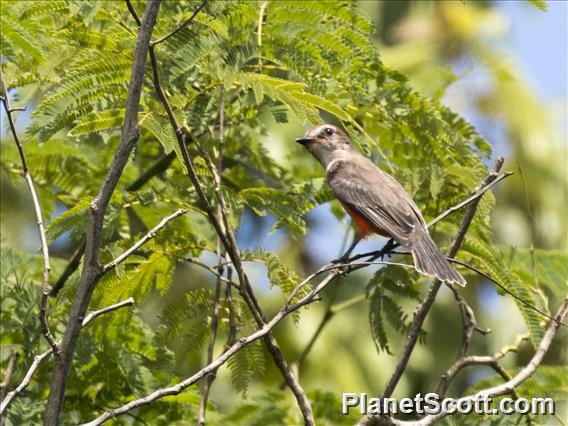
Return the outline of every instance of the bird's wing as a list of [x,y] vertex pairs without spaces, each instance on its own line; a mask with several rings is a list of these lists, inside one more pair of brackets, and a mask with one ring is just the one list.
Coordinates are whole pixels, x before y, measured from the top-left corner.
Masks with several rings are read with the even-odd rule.
[[421,213],[405,190],[393,177],[379,169],[372,163],[340,161],[328,174],[328,182],[332,191],[337,198],[368,220],[379,229],[383,229],[400,243],[404,245],[408,244],[408,237],[417,227],[426,229]]

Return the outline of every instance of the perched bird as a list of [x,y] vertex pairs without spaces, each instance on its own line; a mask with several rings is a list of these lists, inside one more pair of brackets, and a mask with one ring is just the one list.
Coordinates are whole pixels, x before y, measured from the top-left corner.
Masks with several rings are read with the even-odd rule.
[[326,180],[332,192],[352,218],[357,227],[357,235],[353,243],[342,258],[347,258],[360,240],[373,233],[392,238],[411,252],[413,256],[415,267],[421,273],[436,277],[443,281],[456,283],[464,286],[466,281],[450,264],[429,235],[425,222],[419,209],[405,190],[392,176],[380,169],[371,161],[360,153],[343,130],[333,125],[323,124],[310,128],[303,137],[295,140],[301,144],[322,164],[326,172]]

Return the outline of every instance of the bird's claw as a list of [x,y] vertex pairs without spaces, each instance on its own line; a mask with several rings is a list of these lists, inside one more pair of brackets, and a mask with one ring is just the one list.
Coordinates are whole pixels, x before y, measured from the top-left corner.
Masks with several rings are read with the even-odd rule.
[[349,257],[347,256],[342,256],[338,258],[331,261],[330,263],[335,265],[339,264],[348,263],[349,259]]

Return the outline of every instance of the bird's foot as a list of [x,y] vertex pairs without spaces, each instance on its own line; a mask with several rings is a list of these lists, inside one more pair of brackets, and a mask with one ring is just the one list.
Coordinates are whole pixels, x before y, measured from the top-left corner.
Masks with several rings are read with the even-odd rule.
[[349,253],[344,255],[331,261],[330,263],[334,265],[341,264],[349,263],[350,261]]

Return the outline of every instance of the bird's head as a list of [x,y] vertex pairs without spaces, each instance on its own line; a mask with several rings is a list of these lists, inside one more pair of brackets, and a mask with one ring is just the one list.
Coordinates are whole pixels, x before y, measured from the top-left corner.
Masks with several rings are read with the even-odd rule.
[[326,168],[331,161],[344,157],[348,153],[356,150],[344,131],[336,126],[328,124],[322,124],[313,127],[307,131],[303,137],[296,139],[297,142],[305,146],[310,153]]

